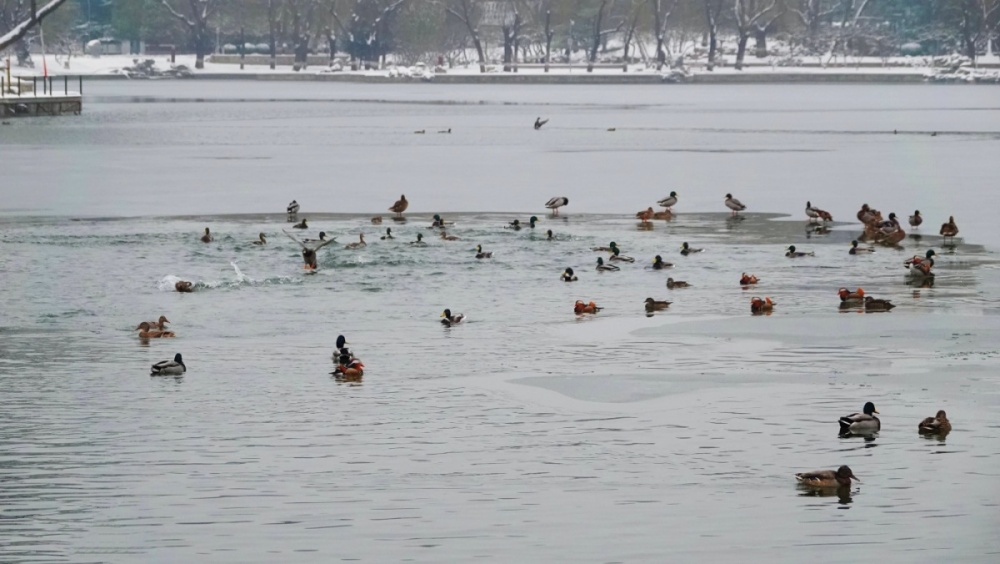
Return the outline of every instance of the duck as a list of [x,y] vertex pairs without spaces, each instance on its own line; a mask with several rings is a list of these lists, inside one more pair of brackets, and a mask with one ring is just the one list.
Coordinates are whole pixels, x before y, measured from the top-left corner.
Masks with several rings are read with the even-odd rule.
[[338,335],[335,342],[335,349],[331,356],[332,360],[336,365],[341,360],[339,360],[348,343],[344,335]]
[[598,256],[596,270],[601,272],[606,271],[618,271],[621,269],[617,266],[608,264],[605,264],[602,258]]
[[436,132],[439,134],[451,134],[452,132],[452,128],[449,128],[445,130],[440,130]]
[[683,242],[680,253],[684,256],[686,256],[690,254],[703,252],[705,250],[702,248],[693,248],[689,246],[688,242]]
[[850,487],[852,479],[860,482],[860,479],[856,477],[848,466],[844,465],[835,470],[821,470],[795,474],[795,478],[801,485],[816,488],[831,488]]
[[868,224],[872,219],[881,214],[875,210],[872,210],[868,204],[864,203],[861,208],[856,215],[858,220],[863,224]]
[[365,243],[364,233],[359,233],[359,241],[353,242],[345,245],[344,249],[356,249],[366,247],[366,241]]
[[569,201],[567,197],[553,197],[546,202],[545,207],[552,210],[552,216],[557,216],[559,213],[559,208],[568,205]]
[[327,241],[327,235],[324,231],[320,231],[318,235],[318,239],[312,239],[306,238],[301,242],[308,243],[319,243]]
[[151,368],[151,376],[162,375],[183,375],[186,371],[186,366],[180,353],[176,353],[172,361],[162,361],[152,365]]
[[950,216],[948,222],[943,224],[942,225],[939,232],[945,240],[949,238],[954,238],[959,232],[959,230],[956,223],[955,224],[954,216]]
[[304,219],[300,222],[292,226],[295,229],[308,229],[307,220],[306,218],[302,218]]
[[353,358],[349,358],[349,355],[345,355],[347,362],[342,364],[338,364],[330,374],[336,377],[351,378],[361,378],[364,374],[364,365],[359,359]]
[[911,275],[927,277],[934,276],[932,269],[935,262],[933,258],[936,254],[933,249],[928,249],[924,257],[916,256],[904,261],[904,265],[909,269]]
[[596,302],[590,301],[589,303],[585,303],[581,300],[577,300],[574,305],[574,311],[577,315],[584,314],[595,314],[604,308],[597,306]]
[[515,230],[520,230],[521,228],[520,221],[517,219],[515,219],[506,226],[505,227],[505,228]]
[[460,238],[456,236],[447,234],[445,231],[441,231],[440,234],[441,239],[449,241],[455,241],[460,240]]
[[635,259],[633,257],[622,255],[620,253],[620,249],[616,248],[612,253],[612,254],[609,258],[610,261],[623,262],[634,263]]
[[652,269],[656,270],[660,270],[668,268],[673,267],[673,264],[664,262],[661,255],[656,255],[653,260]]
[[578,280],[573,270],[574,269],[567,267],[561,275],[560,279],[565,282],[573,282]]
[[493,258],[493,252],[483,252],[481,245],[477,245],[476,250],[475,248],[476,253],[475,258],[478,259],[486,259]]
[[649,297],[644,300],[645,308],[648,311],[658,311],[667,309],[671,304],[672,302],[669,301],[655,300],[651,297]]
[[672,206],[676,204],[678,200],[677,191],[671,191],[669,196],[660,200],[657,202],[659,206],[666,208],[666,210],[671,211]]
[[751,301],[751,314],[769,313],[773,311],[774,303],[768,296],[762,299],[758,297],[754,297]]
[[857,288],[855,292],[852,292],[846,288],[843,287],[838,290],[838,294],[842,304],[859,305],[863,305],[865,298],[865,294],[863,288]]
[[554,234],[552,230],[547,230],[546,235],[547,233],[547,240],[551,241],[555,239]]
[[816,219],[820,219],[825,222],[826,221],[833,221],[832,215],[828,212],[819,208],[816,208],[812,206],[810,201],[807,201],[805,212],[810,219],[811,222]]
[[445,309],[441,316],[441,323],[447,327],[462,323],[466,318],[465,314],[459,313],[453,315],[450,309]]
[[151,327],[155,327],[156,329],[161,331],[165,330],[165,325],[170,322],[165,316],[161,315],[157,321],[147,322]]
[[182,280],[175,283],[175,291],[183,293],[189,293],[194,291],[193,283],[189,281],[184,281]]
[[408,207],[408,202],[404,194],[387,210],[395,213],[397,218],[402,217],[403,212],[405,212]]
[[175,333],[170,331],[158,330],[152,330],[151,325],[147,322],[143,322],[135,329],[139,331],[139,338],[143,339],[156,338],[168,338],[175,337]]
[[877,242],[888,245],[895,245],[904,239],[906,234],[902,229],[898,221],[894,212],[890,212],[888,219],[878,224],[878,231],[874,234],[874,238]]
[[534,123],[534,129],[537,130],[541,129],[546,123],[548,123],[549,119],[542,120],[540,117],[537,117]]
[[423,237],[422,233],[418,233],[417,235],[417,239],[415,241],[411,241],[408,243],[412,246],[425,246],[428,244],[427,243],[423,241]]
[[531,216],[529,219],[529,223],[528,227],[532,229],[536,228],[536,224],[539,220],[537,216]]
[[737,216],[739,211],[743,211],[747,208],[742,202],[732,197],[731,193],[727,193],[725,197],[725,204],[732,212],[731,216]]
[[641,220],[642,223],[648,223],[653,216],[654,215],[654,211],[652,207],[650,207],[645,210],[642,210],[636,213],[635,216],[636,218]]
[[922,217],[919,210],[915,210],[913,215],[909,216],[908,220],[910,226],[915,228],[921,225],[923,221]]
[[200,240],[204,243],[211,243],[213,240],[213,238],[208,227],[206,227],[203,235]]
[[741,276],[740,285],[744,286],[756,284],[760,281],[756,276],[752,274],[748,274],[744,272]]
[[282,230],[282,232],[292,240],[299,244],[302,250],[301,252],[304,263],[303,269],[312,271],[316,270],[318,266],[317,259],[317,251],[327,245],[335,242],[337,239],[325,239],[325,233],[321,231],[320,235],[321,241],[318,245],[310,246],[305,243],[298,240],[289,232]]
[[607,130],[605,131],[611,132],[615,132],[616,130],[617,129],[613,127],[611,128],[607,128]]
[[879,418],[874,415],[878,413],[873,403],[869,401],[864,404],[863,409],[861,413],[855,413],[842,417],[838,420],[841,435],[870,435],[880,431],[881,424]]
[[668,210],[664,211],[655,211],[652,215],[652,219],[657,220],[672,220],[673,216],[672,212]]
[[387,228],[386,230],[386,234],[380,237],[381,240],[393,240],[394,236],[392,235],[391,228]]
[[859,240],[852,240],[851,244],[851,248],[849,250],[849,255],[855,255],[865,253],[874,253],[875,249],[867,247],[859,247]]
[[886,299],[876,299],[871,296],[866,296],[864,299],[864,303],[865,311],[888,311],[892,309],[896,306]]
[[289,216],[293,216],[297,214],[300,208],[300,206],[294,198],[291,203],[287,207],[287,213]]
[[259,233],[259,237],[257,241],[252,241],[251,244],[257,246],[265,246],[267,243],[264,233]]
[[792,258],[797,258],[809,256],[815,256],[815,252],[807,252],[797,251],[795,245],[790,245],[786,250],[785,257]]
[[381,224],[383,220],[382,216],[374,216],[370,218],[370,222],[373,224]]
[[425,128],[420,130],[418,130],[414,131],[414,134],[425,134],[426,132]]
[[918,432],[922,434],[937,434],[946,435],[951,431],[952,426],[944,410],[939,410],[934,417],[928,417],[922,420],[918,426]]
[[617,247],[618,249],[616,242],[612,241],[609,246],[603,247],[594,247],[590,250],[597,252],[612,252],[612,254]]
[[689,283],[685,281],[679,281],[675,280],[671,277],[667,279],[666,286],[669,289],[681,288],[685,288],[690,287]]
[[437,228],[447,228],[445,227],[455,224],[452,222],[448,222],[443,219],[439,214],[435,214],[432,219],[433,219],[430,229]]

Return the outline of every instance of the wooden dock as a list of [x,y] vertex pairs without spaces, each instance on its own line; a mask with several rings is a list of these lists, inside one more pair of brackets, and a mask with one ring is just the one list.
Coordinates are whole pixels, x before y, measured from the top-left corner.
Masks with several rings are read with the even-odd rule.
[[75,91],[69,89],[70,77],[37,77],[27,78],[21,77],[8,81],[0,77],[0,118],[18,117],[55,116],[66,114],[79,115],[82,111],[82,77],[76,77],[79,88]]

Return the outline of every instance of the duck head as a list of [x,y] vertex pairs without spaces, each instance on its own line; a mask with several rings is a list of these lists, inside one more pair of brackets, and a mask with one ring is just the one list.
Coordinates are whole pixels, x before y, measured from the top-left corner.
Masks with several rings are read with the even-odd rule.
[[551,240],[552,239],[554,238],[554,234],[553,234],[552,230],[547,230],[547,238]]
[[790,253],[795,253],[796,249],[797,248],[793,245],[791,245],[786,248],[786,250]]
[[481,245],[477,245],[475,249],[476,252],[478,253],[482,253],[482,249]]
[[265,243],[266,243],[266,241],[265,234],[261,232],[260,234],[259,232],[259,238],[260,242]]
[[852,240],[851,243],[851,247],[853,248],[857,248],[859,244],[860,243],[856,240]]
[[339,335],[336,340],[336,348],[338,349],[342,349],[347,343],[346,339],[343,335]]
[[932,249],[930,249],[926,252],[925,257],[929,259],[936,255],[935,251]]
[[731,193],[727,193],[725,196],[725,199],[732,199],[732,197]]
[[597,265],[599,266],[603,266],[604,264],[603,258],[599,257],[597,259]]
[[165,323],[170,323],[170,322],[165,316],[161,315],[158,320],[158,323],[162,324]]
[[879,412],[875,408],[873,402],[866,402],[863,409],[863,413],[867,415],[878,414]]
[[687,250],[689,249],[689,245],[688,242],[684,242],[682,245],[681,250]]
[[386,231],[386,236],[391,235],[391,228],[387,228]]
[[672,197],[677,197],[677,192],[675,191],[671,191],[669,196]]
[[445,309],[441,316],[443,318],[447,319],[451,319],[452,315],[451,310],[449,309]]
[[535,223],[539,221],[539,220],[536,216],[532,216],[529,220],[529,225],[532,229],[533,228],[535,227]]
[[568,278],[574,276],[574,269],[567,267],[564,272],[564,276]]
[[653,260],[653,265],[662,264],[663,260],[661,256],[662,255],[656,255]]
[[609,245],[609,248],[613,250],[617,248],[617,246],[616,242],[612,241]]
[[423,237],[421,233],[418,233],[417,236],[417,241],[420,242],[421,242]]
[[135,330],[138,330],[149,331],[151,327],[149,323],[147,322],[141,322]]
[[183,361],[182,359],[182,355],[180,353],[176,353],[173,360],[177,363],[183,365],[181,366],[186,366]]
[[920,211],[915,209],[914,216],[919,217],[920,215]]
[[843,481],[845,480],[849,482],[852,479],[860,482],[860,479],[855,476],[850,468],[846,465],[842,465],[837,469],[836,475],[839,481]]

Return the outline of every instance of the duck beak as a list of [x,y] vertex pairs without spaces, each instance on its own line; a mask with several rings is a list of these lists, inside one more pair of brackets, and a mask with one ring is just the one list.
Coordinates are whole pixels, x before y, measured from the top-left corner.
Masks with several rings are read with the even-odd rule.
[[439,316],[442,318],[446,317],[445,316],[445,314],[443,313]]
[[875,410],[874,409],[873,413],[877,414],[881,413],[879,411]]

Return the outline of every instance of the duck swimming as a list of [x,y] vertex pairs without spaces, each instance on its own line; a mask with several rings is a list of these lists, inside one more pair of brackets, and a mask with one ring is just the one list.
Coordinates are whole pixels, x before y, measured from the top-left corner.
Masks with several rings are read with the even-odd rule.
[[756,284],[760,281],[756,276],[752,274],[748,274],[744,272],[741,276],[740,285],[745,286]]
[[816,488],[832,488],[849,487],[852,480],[860,481],[848,466],[844,465],[835,470],[822,470],[795,474],[795,478],[801,485]]
[[925,277],[934,276],[932,269],[934,265],[934,260],[932,257],[937,255],[933,249],[928,249],[924,257],[916,256],[904,261],[904,266],[908,268],[911,275]]
[[412,246],[425,246],[428,244],[427,243],[423,241],[423,235],[420,233],[417,234],[417,239],[408,243]]
[[506,228],[514,230],[520,230],[521,226],[519,220],[515,219],[506,226]]
[[655,300],[651,297],[649,297],[644,300],[645,308],[648,311],[659,311],[667,309],[671,304],[673,302],[667,301],[661,301]]
[[554,236],[553,231],[551,230],[547,230],[547,240],[551,241],[555,239]]
[[193,283],[189,281],[182,281],[175,282],[175,291],[183,293],[189,293],[194,291]]
[[673,263],[665,263],[660,255],[656,255],[653,260],[652,269],[656,270],[660,270],[668,268],[673,267]]
[[620,249],[616,248],[612,253],[612,254],[609,258],[610,261],[623,262],[634,263],[635,259],[633,257],[622,255],[620,253]]
[[566,268],[564,272],[561,274],[560,279],[565,282],[570,282],[577,281],[577,277],[576,277],[572,268]]
[[529,219],[529,228],[533,229],[536,227],[536,223],[540,220],[535,216],[531,216]]
[[302,218],[304,219],[300,222],[292,226],[293,228],[298,229],[308,229],[307,220],[306,218]]
[[440,234],[441,239],[449,241],[457,241],[461,239],[459,237],[447,234],[445,231],[441,231]]
[[[298,244],[302,249],[301,253],[304,263],[304,268],[307,270],[316,270],[317,266],[317,251],[327,245],[335,242],[335,239],[328,239],[324,240],[314,247],[309,246],[295,238],[292,234],[283,230],[283,233]],[[324,234],[320,233],[321,239]]]
[[208,227],[206,227],[203,235],[200,240],[204,243],[210,243],[213,241],[213,237],[211,236],[210,231]]
[[669,197],[665,198],[658,201],[658,205],[662,207],[666,208],[666,210],[671,211],[672,206],[676,204],[678,200],[677,194],[675,191],[671,191]]
[[359,241],[350,243],[344,246],[345,249],[356,249],[366,247],[366,243],[364,237],[364,233],[359,233]]
[[618,271],[621,269],[617,266],[608,264],[605,264],[602,258],[598,256],[596,270],[603,272],[604,271]]
[[702,248],[693,248],[689,246],[688,242],[683,242],[680,253],[684,256],[694,253],[699,253],[705,250]]
[[617,247],[616,243],[613,241],[606,247],[593,247],[591,251],[600,252],[613,252]]
[[584,303],[583,301],[577,300],[574,305],[574,311],[577,315],[584,314],[595,314],[604,308],[597,306],[595,302]]
[[785,256],[791,258],[797,258],[809,256],[815,256],[815,252],[806,252],[796,251],[796,247],[794,245],[790,245],[786,250]]
[[170,323],[170,322],[165,316],[161,315],[157,321],[147,322],[150,326],[155,328],[161,331],[165,329],[165,324]]
[[824,210],[812,206],[810,201],[807,201],[805,212],[808,217],[812,221],[816,219],[820,219],[825,222],[828,221],[833,221],[832,215],[828,212]]
[[546,202],[545,207],[552,210],[552,216],[558,216],[559,208],[568,205],[568,198],[564,197],[554,197]]
[[754,314],[769,313],[773,311],[774,303],[768,296],[762,299],[758,297],[754,297],[751,301],[751,313]]
[[333,362],[336,364],[340,362],[340,358],[342,355],[342,351],[346,350],[346,345],[348,344],[345,337],[342,335],[338,335],[335,342],[335,349],[331,357]]
[[864,303],[865,311],[888,311],[892,309],[896,306],[886,299],[876,299],[871,296],[866,296],[864,299]]
[[382,236],[381,235],[381,240],[393,240],[394,236],[392,235],[391,228],[387,228],[386,230],[386,234]]
[[854,255],[865,253],[874,253],[875,249],[867,247],[859,247],[859,242],[856,240],[852,240],[851,244],[851,248],[849,250],[849,254]]
[[382,216],[373,216],[369,221],[373,224],[381,224],[383,220]]
[[151,366],[151,376],[162,375],[180,375],[186,373],[186,366],[183,361],[180,353],[176,353],[172,361],[161,361]]
[[395,213],[397,218],[401,218],[403,213],[407,210],[408,206],[408,202],[405,195],[401,195],[400,199],[395,202],[388,210]]
[[432,219],[433,219],[430,229],[437,228],[445,228],[448,226],[455,224],[452,222],[448,222],[442,218],[439,214],[435,214]]
[[937,434],[946,435],[951,431],[952,426],[944,410],[939,410],[935,417],[928,417],[922,420],[918,426],[918,432],[922,434]]
[[731,194],[727,193],[725,197],[725,204],[732,212],[732,216],[738,215],[738,212],[743,211],[747,208],[745,205],[737,199],[733,198]]
[[147,322],[143,322],[135,329],[139,331],[139,338],[143,339],[156,338],[168,338],[175,337],[175,333],[170,331],[160,330],[151,330],[151,325]]
[[869,435],[879,432],[881,426],[879,418],[875,416],[878,412],[872,402],[866,402],[861,413],[855,413],[841,417],[838,421],[840,428],[840,433],[843,436],[858,435]]
[[251,244],[257,246],[263,246],[267,244],[266,238],[264,233],[259,233],[259,239],[255,241],[252,241]]
[[481,245],[477,245],[476,250],[475,248],[476,253],[475,258],[478,259],[488,259],[493,257],[493,252],[483,252]]
[[667,288],[670,289],[681,288],[685,288],[690,287],[690,283],[683,281],[676,281],[672,278],[668,278],[666,284]]
[[864,290],[861,288],[857,288],[855,292],[852,292],[846,288],[843,287],[838,290],[838,294],[842,305],[846,304],[859,306],[863,305],[865,296]]
[[447,327],[461,323],[467,318],[464,314],[460,313],[453,315],[450,309],[445,309],[441,316],[441,323]]

